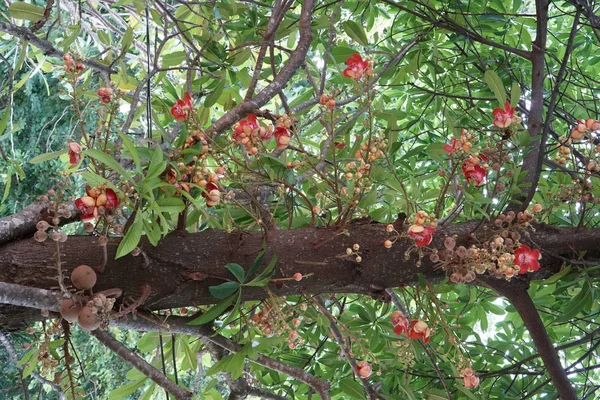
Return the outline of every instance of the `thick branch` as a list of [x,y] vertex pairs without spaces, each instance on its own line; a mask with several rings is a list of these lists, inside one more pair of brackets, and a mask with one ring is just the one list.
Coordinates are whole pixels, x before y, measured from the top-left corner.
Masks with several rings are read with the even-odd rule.
[[[12,24],[0,21],[0,31],[5,32],[15,37],[28,42],[43,51],[45,55],[62,58],[65,53],[55,48],[51,42],[39,38],[27,28],[23,27],[19,27]],[[81,62],[88,67],[108,75],[108,74],[116,73],[116,71],[105,65],[92,60],[85,60]]]
[[177,399],[192,399],[192,393],[182,388],[172,381],[162,373],[126,347],[121,343],[112,337],[108,332],[99,329],[91,332],[92,335],[98,339],[98,341],[104,345],[116,354],[122,359],[134,367],[167,391]]

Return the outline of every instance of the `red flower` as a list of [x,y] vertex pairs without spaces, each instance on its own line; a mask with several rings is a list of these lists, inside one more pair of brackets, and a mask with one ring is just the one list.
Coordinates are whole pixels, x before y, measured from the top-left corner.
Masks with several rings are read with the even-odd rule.
[[465,160],[462,167],[462,171],[468,183],[474,182],[476,186],[482,185],[484,180],[486,176],[486,169],[480,165],[473,162],[469,160]]
[[178,99],[174,106],[171,109],[171,113],[177,121],[183,121],[188,118],[189,112],[193,107],[191,96],[186,92],[184,95],[184,100]]
[[110,210],[119,206],[120,201],[113,189],[108,188],[104,189],[104,192],[97,188],[91,188],[86,185],[86,192],[87,196],[82,197],[75,200],[75,206],[83,213],[82,220],[87,221],[96,219],[98,215],[98,207],[102,207],[107,210]]
[[531,249],[528,245],[522,244],[514,253],[515,257],[514,264],[520,267],[519,274],[524,274],[527,272],[531,272],[539,270],[541,266],[538,261],[541,257],[539,250],[535,249]]
[[478,376],[476,376],[471,368],[466,368],[461,371],[461,376],[463,377],[463,381],[465,388],[474,388],[478,386],[480,380]]
[[415,224],[410,227],[408,231],[409,236],[414,240],[415,240],[415,244],[419,247],[424,247],[430,244],[432,240],[435,229],[429,226],[424,226]]
[[444,145],[443,149],[448,153],[453,153],[461,149],[462,145],[461,141],[456,139],[457,138],[452,138],[451,143],[449,144]]
[[288,130],[288,129],[283,126],[279,126],[274,130],[274,135],[276,139],[278,149],[284,149],[288,147],[290,140],[291,136],[289,131]]
[[206,200],[207,207],[211,207],[219,204],[221,195],[217,185],[213,182],[208,182],[203,191],[202,195]]
[[427,323],[421,320],[414,320],[410,322],[410,328],[406,332],[406,336],[410,338],[415,340],[422,339],[423,343],[426,344],[430,341],[430,335],[431,333]]
[[66,145],[68,146],[68,151],[69,159],[71,166],[71,167],[75,167],[79,162],[81,159],[81,148],[79,144],[75,142],[70,142]]
[[402,312],[398,311],[394,311],[391,315],[391,322],[394,327],[394,332],[399,335],[403,333],[408,331],[408,327],[409,323],[408,320]]
[[510,126],[515,120],[515,107],[511,108],[509,100],[507,100],[504,105],[504,109],[500,108],[496,108],[493,110],[494,122],[493,120],[494,125],[500,128],[506,128]]
[[357,53],[354,54],[346,60],[347,68],[343,72],[344,76],[353,79],[357,80],[361,79],[364,73],[372,76],[373,72],[371,64],[369,60],[363,60],[361,56]]

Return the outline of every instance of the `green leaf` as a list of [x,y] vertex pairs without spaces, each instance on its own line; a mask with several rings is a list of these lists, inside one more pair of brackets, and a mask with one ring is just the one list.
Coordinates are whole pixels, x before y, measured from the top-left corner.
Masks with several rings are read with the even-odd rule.
[[121,241],[117,249],[116,256],[117,259],[130,253],[134,249],[136,248],[141,238],[143,230],[143,222],[141,218],[141,213],[137,213],[133,224],[129,228],[123,239]]
[[144,377],[145,378],[135,381],[131,382],[125,385],[110,392],[108,396],[108,400],[118,400],[123,399],[133,393],[140,388],[144,386],[148,378]]
[[250,282],[244,285],[247,286],[266,286],[262,281],[266,280],[270,280],[270,278],[274,270],[275,266],[277,262],[277,254],[274,254],[270,262],[264,270],[255,278]]
[[29,161],[32,164],[38,164],[58,157],[62,155],[62,154],[66,154],[68,150],[67,149],[63,149],[63,150],[58,151],[39,155],[33,158]]
[[130,178],[129,172],[124,169],[114,158],[102,151],[95,149],[86,149],[83,153],[88,156],[94,159],[103,164],[108,168],[116,172],[126,179]]
[[122,143],[129,154],[132,158],[137,168],[138,167],[140,166],[140,157],[133,143],[126,134],[125,134],[119,130],[117,130],[118,135],[122,138]]
[[263,246],[262,248],[248,272],[248,277],[251,277],[258,269],[262,263],[264,256],[266,252],[266,243],[267,242],[263,241]]
[[212,321],[219,317],[233,302],[237,297],[236,295],[232,295],[218,303],[212,307],[207,311],[200,316],[191,321],[187,323],[187,325],[194,326],[202,325]]
[[219,82],[215,89],[211,94],[207,96],[204,103],[204,107],[208,108],[213,106],[217,101],[221,95],[224,89],[225,85],[225,80],[224,78],[219,81]]
[[238,282],[225,282],[221,284],[216,286],[210,286],[209,289],[210,293],[215,297],[222,299],[234,293],[238,290],[240,286]]
[[557,319],[556,319],[555,323],[562,323],[570,320],[578,315],[582,310],[592,294],[591,286],[588,280],[586,280],[583,285],[581,290],[568,304],[565,309],[564,313]]
[[495,96],[498,100],[502,108],[506,100],[506,94],[504,86],[502,80],[496,72],[491,70],[487,70],[484,75],[484,80],[488,86],[493,92]]
[[339,385],[342,392],[349,396],[353,399],[365,399],[366,397],[364,390],[361,384],[351,378],[347,378],[340,381]]
[[360,44],[364,46],[368,46],[368,39],[364,30],[362,26],[356,22],[351,20],[343,22],[343,28],[347,35],[354,40]]
[[164,172],[168,163],[163,158],[163,153],[161,148],[156,147],[153,151],[151,160],[145,179],[150,179],[158,176]]
[[511,86],[511,107],[516,107],[518,104],[522,91],[520,86],[517,82],[513,82]]
[[236,277],[236,278],[240,283],[244,283],[245,279],[245,272],[243,268],[239,264],[233,263],[229,263],[224,266]]
[[571,271],[572,267],[572,266],[568,265],[570,266],[563,267],[560,271],[553,275],[543,281],[544,284],[548,284],[549,285],[557,282]]
[[[36,358],[39,352],[39,348],[37,346],[33,346],[21,359],[17,364],[17,367],[20,367],[31,361],[35,358]],[[35,361],[34,364],[36,363]]]
[[166,198],[161,198],[156,201],[157,205],[161,208],[161,212],[168,213],[180,213],[185,209],[185,205],[182,199],[177,197],[170,197]]
[[2,119],[0,121],[0,136],[2,135],[6,128],[8,124],[9,119],[11,112],[11,107],[7,107],[4,112]]
[[42,19],[44,16],[45,9],[42,7],[27,3],[23,2],[14,2],[9,7],[9,12],[11,16],[16,19],[27,20],[32,22],[36,22]]

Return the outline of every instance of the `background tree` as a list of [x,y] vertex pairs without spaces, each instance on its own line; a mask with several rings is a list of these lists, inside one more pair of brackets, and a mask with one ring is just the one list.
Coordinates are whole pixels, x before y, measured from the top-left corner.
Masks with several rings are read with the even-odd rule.
[[597,368],[598,304],[596,300],[600,200],[597,83],[598,20],[593,3],[579,0],[477,3],[317,1],[164,1],[62,2],[7,2],[0,6],[1,62],[0,145],[4,186],[0,224],[0,322],[6,367],[2,395],[20,397],[43,391],[49,397],[174,398],[284,399],[593,398],[600,384]]

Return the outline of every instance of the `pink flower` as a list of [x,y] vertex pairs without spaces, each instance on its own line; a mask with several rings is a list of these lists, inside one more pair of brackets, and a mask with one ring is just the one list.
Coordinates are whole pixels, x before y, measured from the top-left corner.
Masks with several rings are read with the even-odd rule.
[[289,130],[283,126],[279,125],[276,129],[275,128],[274,135],[276,139],[278,149],[284,149],[288,147],[291,137]]
[[419,247],[424,247],[430,244],[432,240],[435,229],[429,226],[424,226],[415,224],[410,227],[408,231],[409,236],[414,240],[415,240],[415,244]]
[[480,165],[473,162],[469,160],[465,160],[462,167],[462,171],[468,183],[474,182],[476,186],[482,185],[487,173],[485,168]]
[[361,56],[357,52],[346,60],[347,68],[343,72],[344,76],[356,80],[362,79],[363,73],[369,76],[373,74],[372,66],[369,60],[363,60]]
[[369,363],[361,360],[362,361],[357,362],[356,367],[356,368],[358,375],[365,379],[369,378],[372,372],[372,369]]
[[500,108],[496,108],[493,110],[494,122],[493,120],[494,125],[500,128],[507,128],[516,120],[515,115],[515,108],[511,108],[509,100],[507,100],[504,105],[504,109]]
[[524,274],[527,272],[531,272],[539,270],[541,267],[538,260],[542,258],[538,249],[531,249],[528,245],[522,244],[514,253],[515,257],[514,264],[520,267],[519,274]]
[[68,142],[67,147],[68,145],[68,151],[69,159],[71,166],[71,167],[75,167],[79,162],[81,159],[81,148],[79,144],[75,142]]
[[461,372],[461,376],[463,377],[463,381],[465,388],[474,388],[478,386],[480,380],[478,376],[474,374],[473,370],[470,368],[464,368]]
[[217,185],[213,182],[208,182],[204,188],[204,192],[202,192],[202,195],[206,200],[207,207],[212,207],[219,204],[221,195]]
[[177,121],[183,121],[187,119],[189,115],[189,112],[193,107],[191,96],[186,92],[184,95],[184,100],[178,99],[174,106],[171,109],[171,113]]
[[391,315],[391,322],[394,327],[394,332],[399,335],[403,333],[404,332],[405,334],[408,330],[409,321],[403,313],[399,311],[394,311]]
[[406,332],[406,336],[414,340],[422,339],[423,343],[426,344],[430,341],[430,333],[431,335],[430,329],[427,324],[427,323],[421,320],[414,320],[410,322],[410,328]]

